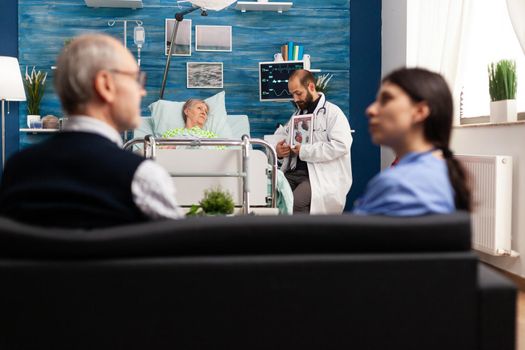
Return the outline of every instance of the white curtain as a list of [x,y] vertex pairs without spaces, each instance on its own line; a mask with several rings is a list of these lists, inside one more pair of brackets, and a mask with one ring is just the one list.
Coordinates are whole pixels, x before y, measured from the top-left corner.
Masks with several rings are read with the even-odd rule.
[[512,24],[517,36],[523,51],[525,53],[525,0],[507,0],[507,6],[509,14]]
[[459,73],[463,64],[462,59],[462,53],[466,48],[468,35],[473,11],[474,0],[408,0],[407,47],[407,66],[423,67],[440,73],[444,76],[452,90],[455,102],[455,109],[456,113],[455,123],[459,125],[459,107],[461,88]]

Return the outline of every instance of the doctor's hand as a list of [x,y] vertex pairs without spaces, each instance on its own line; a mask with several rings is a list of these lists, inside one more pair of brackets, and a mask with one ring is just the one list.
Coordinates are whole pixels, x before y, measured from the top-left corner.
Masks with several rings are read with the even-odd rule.
[[290,152],[290,148],[286,142],[285,140],[281,140],[281,141],[277,143],[276,147],[276,151],[278,158],[281,158],[289,156]]
[[291,150],[294,154],[299,155],[301,146],[301,144],[295,144],[297,145],[293,148],[291,148]]

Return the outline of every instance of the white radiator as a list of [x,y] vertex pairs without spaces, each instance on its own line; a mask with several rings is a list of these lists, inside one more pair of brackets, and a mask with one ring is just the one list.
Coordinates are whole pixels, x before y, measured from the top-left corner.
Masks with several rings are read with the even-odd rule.
[[457,157],[464,166],[468,174],[470,187],[472,191],[473,203],[472,226],[473,232],[472,243],[474,249],[495,256],[517,256],[518,253],[512,251],[511,247],[512,217],[512,156],[488,156],[466,155],[457,155]]

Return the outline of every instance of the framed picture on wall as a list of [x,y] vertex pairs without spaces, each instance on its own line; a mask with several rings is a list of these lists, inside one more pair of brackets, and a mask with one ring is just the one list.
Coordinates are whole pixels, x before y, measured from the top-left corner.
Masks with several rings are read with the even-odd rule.
[[198,51],[229,52],[232,52],[232,26],[222,26],[200,25],[195,25],[195,50]]
[[187,62],[187,88],[223,88],[223,62]]
[[[172,56],[191,56],[191,45],[192,47],[191,39],[191,35],[192,21],[185,18],[180,24],[178,30],[172,50]],[[173,31],[175,27],[175,19],[165,19],[165,55],[168,55],[171,37]]]

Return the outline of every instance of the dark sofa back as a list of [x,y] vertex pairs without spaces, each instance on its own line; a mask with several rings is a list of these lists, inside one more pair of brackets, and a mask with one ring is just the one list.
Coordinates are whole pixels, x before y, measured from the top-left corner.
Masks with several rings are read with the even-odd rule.
[[476,259],[470,252],[470,235],[468,219],[464,214],[400,220],[384,218],[336,217],[266,217],[214,218],[160,223],[100,231],[43,231],[14,224],[1,225],[0,238],[0,349],[297,349],[453,349],[471,349],[476,347]]
[[471,247],[469,214],[461,213],[409,218],[401,218],[345,215],[339,216],[267,216],[211,217],[195,218],[178,221],[164,221],[105,229],[93,230],[45,229],[25,225],[0,217],[0,257],[55,259],[80,259],[170,256],[278,254],[385,252],[401,253],[406,252],[422,252],[467,251]]

